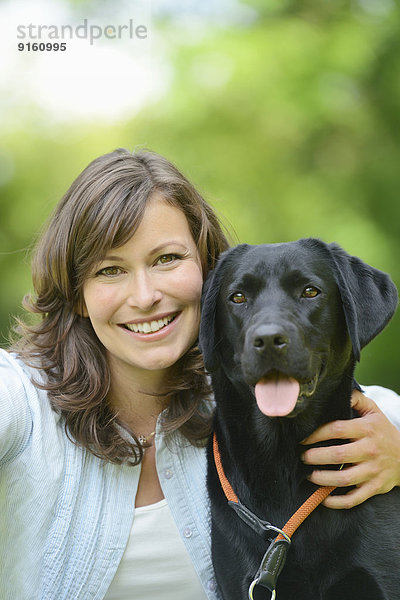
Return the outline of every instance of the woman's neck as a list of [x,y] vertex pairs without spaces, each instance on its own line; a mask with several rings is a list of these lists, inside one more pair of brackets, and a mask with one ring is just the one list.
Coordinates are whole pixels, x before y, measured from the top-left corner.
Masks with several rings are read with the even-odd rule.
[[130,427],[134,433],[147,435],[154,431],[158,415],[169,405],[165,395],[167,375],[166,371],[120,370],[111,366],[111,383],[108,396],[108,400],[116,413],[120,421]]

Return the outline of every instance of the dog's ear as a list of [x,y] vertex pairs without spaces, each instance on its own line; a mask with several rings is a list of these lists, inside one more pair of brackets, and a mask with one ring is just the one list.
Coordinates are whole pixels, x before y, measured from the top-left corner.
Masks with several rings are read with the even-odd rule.
[[217,302],[221,284],[222,277],[231,258],[246,251],[250,246],[246,244],[241,244],[222,253],[219,258],[215,267],[209,273],[204,284],[201,302],[201,317],[199,337],[199,345],[207,371],[211,372],[215,370],[219,364],[218,353],[218,341],[215,334],[215,325]]
[[329,253],[333,268],[336,281],[340,292],[347,326],[356,360],[360,360],[360,350],[382,331],[396,311],[398,300],[397,289],[389,275],[365,263],[357,257],[349,255],[337,243],[325,244]]

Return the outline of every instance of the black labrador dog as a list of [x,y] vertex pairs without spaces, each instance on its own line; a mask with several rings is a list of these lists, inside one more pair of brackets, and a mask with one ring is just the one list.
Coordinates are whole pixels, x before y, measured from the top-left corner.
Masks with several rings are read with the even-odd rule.
[[[214,462],[211,443],[209,449],[208,486],[212,508],[212,553],[217,580],[225,600],[269,599],[274,585],[255,585],[263,572],[259,567],[270,541],[277,534],[268,528],[268,524],[281,528],[317,487],[305,478],[312,469],[301,462],[300,455],[305,448],[298,443],[325,422],[352,417],[350,402],[355,364],[363,347],[386,326],[397,306],[397,290],[388,275],[349,255],[337,245],[311,238],[287,243],[254,246],[240,245],[225,252],[207,279],[203,293],[200,343],[207,370],[211,373],[216,401],[215,431],[225,474],[244,508],[234,511],[223,493]],[[263,565],[275,581],[277,600],[400,600],[400,489],[396,488],[389,493],[375,497],[348,511],[334,510],[319,506],[295,532],[283,567],[279,562]],[[246,515],[268,523],[263,527],[250,523]]]

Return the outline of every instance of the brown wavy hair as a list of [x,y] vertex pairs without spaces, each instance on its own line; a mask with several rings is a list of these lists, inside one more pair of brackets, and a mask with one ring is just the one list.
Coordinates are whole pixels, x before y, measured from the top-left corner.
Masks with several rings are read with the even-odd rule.
[[[98,339],[88,318],[82,316],[84,282],[95,266],[108,250],[124,245],[132,236],[140,223],[150,196],[156,192],[167,202],[183,211],[199,251],[204,277],[228,244],[219,221],[214,212],[190,182],[166,159],[155,153],[147,151],[130,152],[122,148],[93,160],[76,179],[58,204],[36,248],[32,263],[34,294],[24,297],[24,308],[39,316],[32,325],[19,319],[15,330],[18,336],[12,347],[28,365],[39,367],[44,375],[43,381],[34,384],[47,391],[52,407],[65,418],[65,428],[71,440],[88,449],[97,456],[116,463],[128,462],[138,464],[143,456],[143,449],[132,431],[133,441],[121,431],[121,425],[107,400],[110,383],[110,374],[104,347]],[[204,400],[211,395],[199,349],[195,344],[178,362],[174,377],[169,383],[166,392],[171,401],[163,422],[163,430],[170,433],[178,428],[192,444],[201,444],[210,432],[211,410],[204,409]]]

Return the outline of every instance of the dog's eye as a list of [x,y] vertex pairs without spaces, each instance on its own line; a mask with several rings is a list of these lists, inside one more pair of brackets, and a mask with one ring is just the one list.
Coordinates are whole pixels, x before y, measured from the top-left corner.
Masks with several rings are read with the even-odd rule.
[[234,303],[239,304],[247,302],[247,298],[246,297],[243,293],[239,292],[235,292],[230,296],[230,300]]
[[313,298],[320,294],[320,290],[313,286],[308,286],[303,290],[302,295],[302,297],[309,298]]

